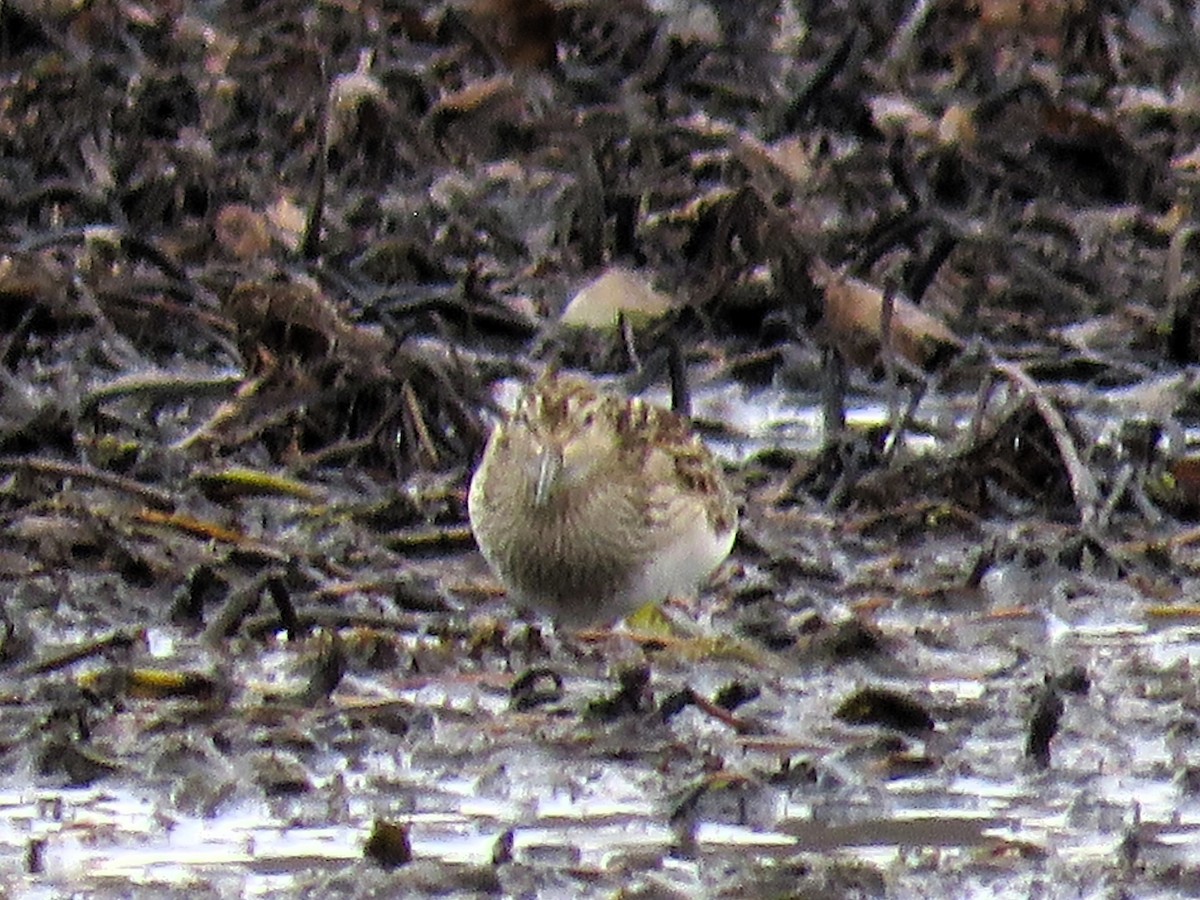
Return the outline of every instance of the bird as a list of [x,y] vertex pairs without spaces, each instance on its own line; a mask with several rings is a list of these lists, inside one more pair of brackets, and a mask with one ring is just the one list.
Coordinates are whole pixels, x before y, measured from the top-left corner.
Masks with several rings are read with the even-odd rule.
[[578,628],[611,623],[666,598],[691,597],[730,554],[738,528],[738,507],[719,464],[684,416],[640,399],[605,392],[588,379],[548,370],[522,390],[511,413],[494,427],[470,482],[467,511],[476,542],[487,563],[517,605],[545,613],[560,627]]

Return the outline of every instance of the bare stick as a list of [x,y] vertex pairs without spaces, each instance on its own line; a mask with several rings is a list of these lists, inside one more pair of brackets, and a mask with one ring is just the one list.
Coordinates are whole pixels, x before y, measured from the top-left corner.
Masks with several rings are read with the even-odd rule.
[[1080,456],[1065,420],[1054,402],[1040,385],[1029,376],[1019,364],[1001,360],[993,355],[990,361],[993,371],[997,372],[1030,397],[1038,413],[1052,434],[1067,472],[1081,524],[1086,527],[1094,523],[1100,499],[1099,490],[1095,480]]

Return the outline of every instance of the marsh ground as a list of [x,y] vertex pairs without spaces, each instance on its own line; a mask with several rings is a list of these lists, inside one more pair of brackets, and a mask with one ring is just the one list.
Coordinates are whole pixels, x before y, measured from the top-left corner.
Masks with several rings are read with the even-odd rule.
[[[1197,549],[1194,208],[1200,127],[1200,21],[1180,3],[559,3],[25,3],[0,5],[0,596],[3,602],[0,881],[12,896],[640,896],[1173,896],[1198,890]],[[631,390],[666,396],[672,358],[684,361],[697,416],[743,498],[744,526],[730,563],[679,628],[649,621],[638,634],[561,635],[515,617],[474,551],[465,519],[465,479],[507,388],[551,357]],[[614,329],[564,326],[558,314],[581,286],[617,265],[650,282],[671,307]],[[848,429],[838,441],[821,439],[834,347],[846,361]]]

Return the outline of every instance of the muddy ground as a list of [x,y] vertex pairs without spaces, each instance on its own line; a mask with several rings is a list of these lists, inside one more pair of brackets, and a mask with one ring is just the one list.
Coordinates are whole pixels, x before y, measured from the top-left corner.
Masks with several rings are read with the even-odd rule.
[[[741,2],[215,3],[22,0],[0,5],[0,768],[0,883],[12,897],[445,896],[645,897],[1172,896],[1200,891],[1200,696],[1192,668],[1200,650],[1196,203],[1200,174],[1200,17],[1177,2]],[[656,399],[684,393],[743,501],[736,551],[693,609],[578,635],[514,613],[472,546],[464,487],[488,429],[515,385],[551,360]],[[560,316],[582,287],[617,270],[623,284]]]

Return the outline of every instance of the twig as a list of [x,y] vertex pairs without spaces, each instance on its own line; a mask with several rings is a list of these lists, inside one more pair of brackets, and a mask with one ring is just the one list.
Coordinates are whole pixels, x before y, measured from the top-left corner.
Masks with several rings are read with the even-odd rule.
[[897,66],[907,60],[911,53],[911,45],[917,34],[924,25],[931,11],[936,5],[930,0],[916,0],[912,8],[905,17],[896,31],[886,55],[887,62],[893,67]]
[[173,509],[176,499],[170,494],[147,486],[128,478],[81,464],[39,457],[25,456],[0,457],[0,470],[22,470],[38,474],[89,481],[135,496],[151,506],[162,509]]
[[[424,452],[429,463],[436,467],[439,463],[440,458],[431,433],[426,422],[417,397],[410,380],[406,378],[401,384],[401,395],[411,418],[412,426],[419,446]],[[414,461],[417,459],[414,453]]]
[[85,414],[89,413],[106,400],[129,396],[139,396],[156,402],[167,399],[203,396],[225,396],[244,379],[238,374],[211,374],[191,376],[164,370],[153,370],[122,376],[95,386],[85,394],[80,410]]
[[274,372],[275,367],[273,363],[264,374],[244,381],[236,390],[232,399],[222,402],[209,418],[171,445],[171,450],[186,450],[198,442],[210,439],[220,429],[244,413],[246,401],[256,395]]
[[145,628],[135,628],[115,632],[102,638],[92,640],[32,663],[23,670],[26,675],[44,674],[65,668],[77,662],[100,654],[112,649],[127,649],[144,640],[146,635]]
[[240,625],[259,606],[264,591],[272,580],[283,577],[285,571],[281,566],[260,573],[248,583],[241,586],[230,594],[216,616],[207,625],[203,633],[203,640],[209,644],[217,644],[234,634]]
[[323,88],[316,113],[316,120],[319,125],[317,132],[316,166],[314,194],[306,219],[298,252],[301,259],[310,261],[317,258],[321,249],[321,230],[325,206],[328,174],[328,160],[330,101],[331,84],[326,71],[326,55],[320,54],[318,58],[320,69],[320,77]]
[[846,430],[845,394],[846,390],[846,363],[840,352],[832,347],[825,347],[822,352],[822,367],[824,375],[822,382],[822,399],[824,432],[823,445],[827,449],[840,441]]
[[1095,522],[1099,501],[1099,490],[1095,480],[1080,456],[1062,414],[1043,388],[1027,374],[1020,365],[1000,359],[989,353],[991,368],[1028,395],[1042,419],[1051,432],[1063,463],[1066,468],[1081,525],[1087,527]]
[[887,388],[889,431],[887,447],[888,456],[894,455],[902,440],[900,405],[899,399],[900,385],[897,367],[897,355],[893,343],[893,325],[895,309],[895,290],[889,285],[884,289],[880,314],[880,358],[884,369]]
[[686,417],[692,417],[692,404],[690,386],[685,358],[677,336],[671,333],[667,338],[668,362],[671,390],[671,407],[674,412]]
[[644,368],[638,353],[632,325],[624,310],[618,312],[617,320],[618,330],[621,336],[626,354],[630,364],[636,373],[640,374]]
[[[415,615],[388,616],[352,613],[324,608],[314,609],[300,609],[296,611],[297,623],[301,629],[307,630],[319,627],[330,629],[343,628],[347,629],[362,628],[407,635],[416,634],[428,626],[428,616]],[[280,629],[284,624],[277,613],[244,618],[243,632],[249,637],[258,639]]]

